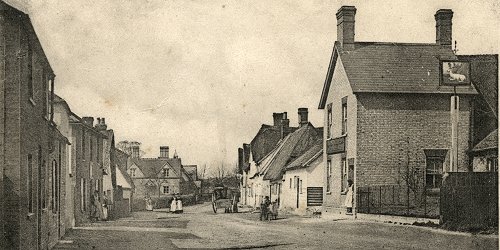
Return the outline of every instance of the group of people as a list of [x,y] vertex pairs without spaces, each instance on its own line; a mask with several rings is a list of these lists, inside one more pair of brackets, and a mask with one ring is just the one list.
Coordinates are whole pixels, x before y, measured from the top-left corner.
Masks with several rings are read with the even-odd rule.
[[[183,208],[182,201],[179,196],[174,196],[171,202],[170,203],[170,212],[173,213],[183,213]],[[148,195],[147,195],[145,199],[146,205],[146,210],[149,211],[153,211],[154,205],[152,198]]]
[[90,219],[92,222],[99,221],[104,221],[108,219],[108,209],[109,203],[106,191],[104,191],[102,198],[100,197],[99,192],[95,189],[92,199],[90,215]]
[[170,212],[173,213],[183,213],[182,200],[178,197],[174,196],[170,205]]
[[[270,201],[269,196],[265,196],[265,197],[260,205],[260,220],[267,220],[271,218],[276,218],[278,211],[278,204],[277,200],[276,200],[272,202]],[[341,192],[341,194],[346,195],[345,202],[344,200],[344,205],[346,208],[346,214],[350,215],[351,214],[353,213],[352,206],[353,208],[353,194],[354,194],[353,190],[354,184],[353,182],[350,178],[347,182],[347,186],[345,190]]]
[[276,218],[278,211],[278,200],[276,199],[275,201],[271,202],[269,196],[265,196],[265,197],[260,206],[260,220],[268,220],[272,218],[276,219]]

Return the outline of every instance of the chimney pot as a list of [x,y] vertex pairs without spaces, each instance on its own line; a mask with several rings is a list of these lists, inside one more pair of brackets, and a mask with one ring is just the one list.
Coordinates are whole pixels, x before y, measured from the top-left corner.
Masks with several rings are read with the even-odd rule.
[[353,6],[343,6],[336,12],[337,24],[337,41],[341,44],[343,49],[348,51],[354,49],[355,36],[355,20],[356,8]]
[[89,126],[93,127],[94,119],[93,117],[82,117],[82,119],[83,123]]
[[160,158],[169,158],[169,146],[160,146]]
[[301,127],[308,124],[308,108],[299,108],[298,110],[299,126]]
[[105,119],[106,118],[101,118],[101,124],[105,125],[106,124]]
[[281,125],[281,121],[283,118],[284,113],[273,113],[273,126],[278,127]]
[[132,145],[131,147],[132,153],[131,157],[134,158],[140,158],[140,146],[138,145]]
[[435,16],[436,24],[436,44],[446,46],[450,48],[451,48],[452,44],[452,23],[453,11],[450,9],[441,9],[436,12]]

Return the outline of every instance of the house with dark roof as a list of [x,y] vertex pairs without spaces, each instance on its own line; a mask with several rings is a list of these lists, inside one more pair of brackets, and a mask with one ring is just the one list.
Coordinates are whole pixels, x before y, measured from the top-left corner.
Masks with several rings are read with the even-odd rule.
[[[135,188],[133,211],[145,209],[144,199],[148,196],[154,198],[170,197],[177,194],[185,195],[186,194],[197,194],[199,191],[195,182],[192,178],[193,165],[187,167],[192,172],[187,172],[182,165],[181,159],[175,153],[173,158],[169,157],[168,147],[162,146],[160,149],[160,156],[157,158],[143,158],[133,152],[138,150],[132,150],[132,156],[131,162],[126,171],[133,181]],[[159,204],[163,207],[168,204]]]
[[324,111],[325,123],[323,153],[325,165],[325,183],[323,215],[345,213],[344,202],[346,195],[342,194],[347,187],[347,179],[354,180],[354,208],[356,208],[357,189],[361,187],[399,185],[412,185],[404,175],[406,169],[413,169],[411,177],[419,187],[429,190],[439,191],[443,172],[450,170],[451,127],[450,103],[455,92],[459,97],[459,104],[456,153],[457,171],[468,171],[470,141],[471,137],[470,126],[472,115],[472,105],[478,92],[473,84],[454,87],[444,85],[443,62],[459,60],[452,49],[452,22],[453,12],[449,10],[438,10],[435,15],[436,23],[436,43],[426,43],[355,42],[355,20],[356,8],[352,6],[342,6],[336,14],[337,20],[337,40],[334,45],[318,108]]
[[286,165],[283,176],[283,180],[280,197],[280,204],[281,208],[298,212],[302,214],[308,210],[320,210],[322,205],[323,189],[323,177],[324,173],[323,168],[323,143],[321,138],[322,134],[319,134],[319,140],[315,141],[312,147],[311,147],[296,159]]
[[244,143],[242,147],[238,149],[238,170],[242,177],[240,180],[240,204],[256,206],[257,202],[255,198],[256,194],[252,188],[252,180],[249,179],[255,175],[258,163],[275,148],[279,141],[283,139],[287,135],[297,129],[297,127],[290,127],[287,112],[281,113],[273,113],[273,125],[263,124],[255,136],[249,144]]
[[310,148],[317,140],[321,139],[321,129],[315,128],[312,124],[308,122],[308,110],[305,108],[299,108],[299,127],[294,131],[283,138],[278,143],[269,153],[257,162],[250,162],[249,177],[247,183],[250,195],[247,199],[248,204],[257,208],[265,196],[269,196],[272,200],[276,200],[280,201],[283,179],[283,175],[288,164],[300,156]]

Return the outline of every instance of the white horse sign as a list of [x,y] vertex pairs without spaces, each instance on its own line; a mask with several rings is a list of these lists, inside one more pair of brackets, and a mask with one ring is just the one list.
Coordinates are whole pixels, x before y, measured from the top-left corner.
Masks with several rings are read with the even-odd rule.
[[466,85],[470,85],[471,81],[470,80],[470,63],[465,61],[441,61],[441,85],[456,86]]

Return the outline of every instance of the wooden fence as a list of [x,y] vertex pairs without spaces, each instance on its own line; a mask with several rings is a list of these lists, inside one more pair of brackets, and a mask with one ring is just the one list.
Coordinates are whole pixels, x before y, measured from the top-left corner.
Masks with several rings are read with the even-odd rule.
[[480,228],[489,227],[494,227],[498,226],[498,172],[455,172],[446,177],[441,188],[441,198],[440,203],[441,209],[441,217],[442,223],[451,223],[460,225],[466,227],[476,227]]

